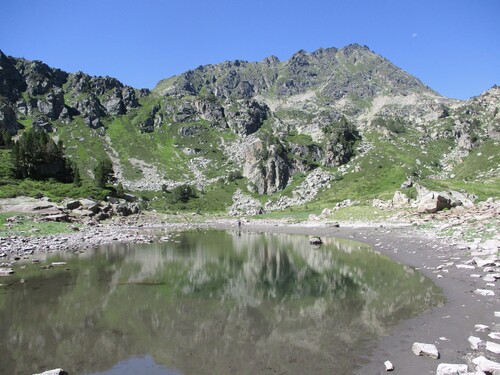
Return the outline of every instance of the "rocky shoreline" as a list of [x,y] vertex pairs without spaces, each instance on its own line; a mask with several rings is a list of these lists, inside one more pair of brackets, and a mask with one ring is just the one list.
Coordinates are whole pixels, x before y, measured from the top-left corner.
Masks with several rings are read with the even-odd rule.
[[[497,281],[500,277],[500,269],[498,228],[499,204],[491,201],[474,211],[452,210],[425,216],[404,212],[385,222],[336,222],[318,219],[301,223],[293,223],[287,220],[244,220],[240,230],[276,233],[292,233],[319,236],[334,236],[368,243],[377,251],[418,270],[442,288],[448,300],[446,304],[399,324],[379,340],[371,353],[367,353],[365,363],[353,364],[353,372],[357,374],[379,374],[387,371],[384,362],[389,361],[394,368],[393,372],[410,375],[427,373],[454,374],[459,370],[444,364],[460,364],[472,372],[481,370],[485,373],[499,373],[493,371],[500,361],[500,353],[497,349],[500,338],[500,303]],[[163,215],[148,212],[125,217],[117,216],[103,222],[76,227],[72,233],[37,237],[13,236],[0,238],[0,262],[4,273],[19,261],[43,262],[47,255],[59,251],[83,252],[87,249],[114,243],[146,243],[161,239],[165,232],[195,228],[238,229],[235,219],[218,219],[198,217],[185,217],[180,223],[173,223]],[[439,353],[439,359],[417,356],[411,351],[414,342],[434,344]],[[465,233],[475,229],[475,237],[466,238]],[[432,227],[417,228],[416,224],[432,223]]]

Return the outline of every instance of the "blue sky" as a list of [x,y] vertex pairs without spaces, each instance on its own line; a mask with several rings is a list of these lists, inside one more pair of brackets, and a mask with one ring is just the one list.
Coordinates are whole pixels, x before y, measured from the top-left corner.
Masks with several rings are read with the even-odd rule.
[[495,84],[500,84],[500,0],[343,0],[310,0],[306,1],[260,0],[245,1],[231,0],[79,0],[0,0],[0,50],[11,56],[41,60],[52,66],[71,72],[80,70],[93,75],[109,75],[137,88],[152,88],[162,79],[201,65],[235,59],[257,61],[273,54],[284,60],[300,49],[311,51],[321,47],[342,47],[353,42],[365,45],[415,76],[443,95],[463,99],[478,95]]

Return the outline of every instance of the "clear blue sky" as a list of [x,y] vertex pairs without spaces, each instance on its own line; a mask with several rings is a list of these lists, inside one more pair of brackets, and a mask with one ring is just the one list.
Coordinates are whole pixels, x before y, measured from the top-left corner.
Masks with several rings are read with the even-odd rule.
[[152,88],[162,79],[201,65],[235,59],[257,61],[273,54],[284,60],[300,49],[311,51],[321,47],[342,47],[353,42],[365,45],[415,76],[443,95],[462,99],[477,95],[495,84],[500,84],[500,0],[310,0],[304,1],[286,0],[119,0],[0,0],[0,49],[8,55],[44,61],[49,65],[71,72],[81,70],[92,75],[109,75],[137,88]]

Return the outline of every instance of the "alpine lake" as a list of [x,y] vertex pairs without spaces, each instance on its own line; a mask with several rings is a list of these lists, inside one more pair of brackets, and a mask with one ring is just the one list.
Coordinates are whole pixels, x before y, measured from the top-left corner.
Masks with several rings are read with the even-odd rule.
[[311,246],[308,236],[208,230],[161,233],[153,244],[118,244],[77,253],[58,253],[50,255],[43,264],[65,261],[65,265],[44,269],[30,262],[16,267],[16,274],[0,279],[0,374],[31,374],[58,367],[65,369],[70,375],[89,374],[350,374],[357,365],[366,361],[377,338],[399,322],[443,303],[445,299],[439,288],[418,272],[374,251],[366,244],[324,236],[322,246]]

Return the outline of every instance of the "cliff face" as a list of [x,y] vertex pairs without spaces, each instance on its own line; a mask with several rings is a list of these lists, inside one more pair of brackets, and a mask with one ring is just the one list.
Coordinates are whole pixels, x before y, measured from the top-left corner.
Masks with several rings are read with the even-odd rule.
[[40,61],[30,61],[8,57],[0,51],[0,91],[2,107],[0,116],[3,120],[0,125],[13,133],[23,127],[17,120],[31,119],[34,126],[39,127],[50,132],[54,131],[53,122],[58,121],[67,124],[71,122],[75,116],[81,116],[89,127],[96,128],[103,127],[100,118],[115,115],[125,115],[129,109],[138,107],[137,91],[110,77],[91,77],[81,72],[70,74],[48,66]]
[[399,176],[416,174],[415,179],[432,175],[447,176],[474,149],[499,136],[499,88],[495,86],[480,96],[463,101],[444,98],[415,78],[364,46],[354,44],[341,48],[320,49],[311,53],[301,50],[284,62],[272,56],[258,62],[235,61],[203,66],[161,81],[152,91],[134,89],[110,77],[92,77],[81,72],[67,73],[40,62],[9,57],[0,52],[0,126],[13,134],[31,126],[58,136],[68,145],[67,150],[85,172],[90,170],[99,155],[106,154],[112,159],[120,181],[132,190],[155,190],[188,182],[202,189],[237,172],[245,178],[247,191],[260,194],[275,194],[319,167],[335,174],[372,168],[352,160],[368,154],[374,166],[373,150],[390,145],[404,154],[406,146],[418,147],[419,152],[424,152],[436,142],[446,142],[448,148],[435,155],[430,165],[420,166],[415,159],[401,163]]

